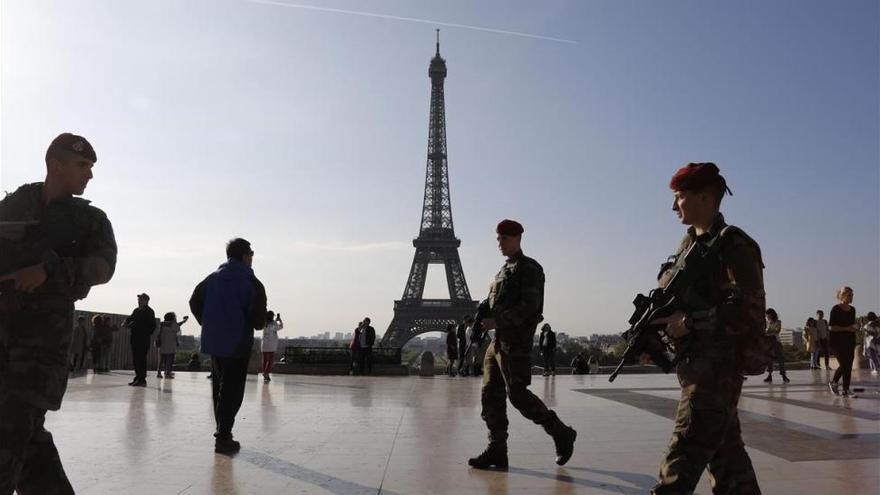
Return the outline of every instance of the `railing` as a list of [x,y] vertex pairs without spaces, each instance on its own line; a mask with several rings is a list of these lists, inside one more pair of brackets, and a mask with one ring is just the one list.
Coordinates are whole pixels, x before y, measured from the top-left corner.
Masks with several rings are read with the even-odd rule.
[[[311,347],[287,346],[284,352],[285,362],[291,364],[343,364],[348,365],[351,361],[351,352],[349,348],[343,347]],[[372,360],[373,364],[390,364],[397,365],[401,364],[401,348],[392,348],[374,347],[372,351]]]

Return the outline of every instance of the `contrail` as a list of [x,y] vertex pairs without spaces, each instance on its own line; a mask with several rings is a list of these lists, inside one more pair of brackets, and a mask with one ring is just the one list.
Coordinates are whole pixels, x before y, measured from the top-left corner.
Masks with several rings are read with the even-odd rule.
[[412,22],[473,30],[498,34],[502,34],[540,40],[571,44],[577,44],[577,41],[573,40],[552,37],[519,32],[469,25],[406,17],[349,10],[301,4],[288,3],[269,0],[247,0],[248,2],[269,5],[319,11],[354,15],[377,18]]

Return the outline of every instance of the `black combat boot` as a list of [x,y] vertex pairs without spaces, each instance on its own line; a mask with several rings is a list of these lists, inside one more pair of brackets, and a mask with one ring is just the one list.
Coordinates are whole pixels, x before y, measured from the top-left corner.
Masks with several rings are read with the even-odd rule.
[[486,449],[478,456],[468,460],[469,465],[477,469],[486,469],[495,468],[504,469],[508,467],[507,445],[500,443],[490,443]]
[[556,454],[556,464],[561,466],[566,464],[573,454],[573,448],[577,436],[577,432],[569,426],[562,423],[555,412],[551,411],[552,418],[542,425],[546,432],[552,436],[554,441]]
[[220,434],[215,434],[215,453],[228,455],[236,453],[240,450],[240,443],[234,440],[231,434],[224,435]]

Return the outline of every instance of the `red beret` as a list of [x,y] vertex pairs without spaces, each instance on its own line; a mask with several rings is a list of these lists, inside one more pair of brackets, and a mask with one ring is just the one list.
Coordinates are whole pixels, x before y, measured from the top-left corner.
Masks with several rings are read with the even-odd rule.
[[498,224],[496,228],[496,233],[501,235],[505,235],[514,236],[522,234],[524,230],[521,224],[513,220],[505,219]]
[[675,191],[682,191],[700,189],[714,185],[718,185],[729,192],[724,177],[720,175],[718,167],[713,162],[702,162],[700,163],[689,163],[677,170],[670,180],[669,187]]
[[96,154],[92,146],[84,137],[69,133],[62,133],[55,138],[48,147],[46,154],[47,159],[53,156],[56,151],[63,151],[74,154],[93,162],[97,161]]

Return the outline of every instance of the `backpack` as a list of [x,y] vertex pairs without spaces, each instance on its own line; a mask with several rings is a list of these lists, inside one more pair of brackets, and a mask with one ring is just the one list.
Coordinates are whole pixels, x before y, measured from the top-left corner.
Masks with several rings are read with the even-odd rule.
[[[764,327],[757,325],[748,329],[735,340],[735,356],[738,372],[744,375],[760,375],[766,372],[768,365],[772,362],[777,341],[775,337],[766,335]],[[723,228],[719,234],[719,241],[723,241],[733,234],[737,234],[748,241],[758,251],[759,261],[762,257],[759,245],[743,231],[737,227],[728,225]],[[760,263],[763,269],[763,262]]]

